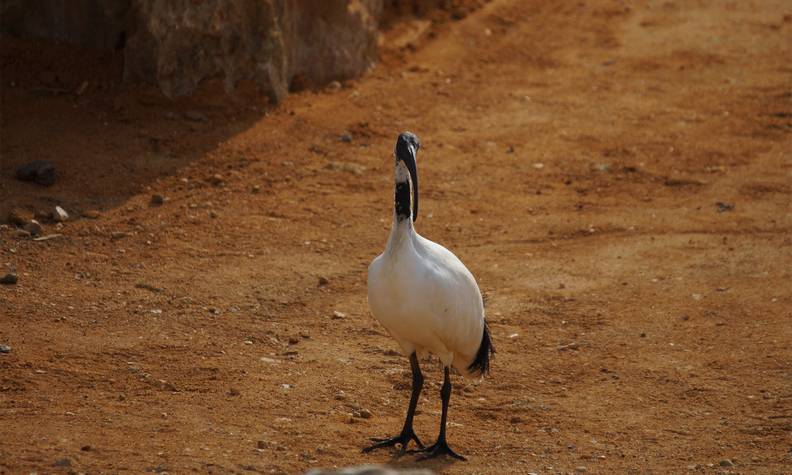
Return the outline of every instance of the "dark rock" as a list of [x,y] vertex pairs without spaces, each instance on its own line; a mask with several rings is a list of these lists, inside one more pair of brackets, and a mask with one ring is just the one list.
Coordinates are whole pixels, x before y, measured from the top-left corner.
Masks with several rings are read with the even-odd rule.
[[720,202],[716,202],[717,211],[720,213],[732,211],[735,209],[735,205],[732,203]]
[[43,228],[41,224],[35,220],[31,220],[24,225],[23,229],[31,234],[31,235],[36,236],[43,234]]
[[44,186],[50,186],[54,184],[56,179],[56,170],[53,164],[50,162],[42,160],[36,160],[21,166],[16,170],[16,176],[18,180],[25,181],[31,181]]
[[4,344],[0,344],[0,353],[7,354],[11,352],[11,347],[9,346]]
[[318,286],[325,286],[329,284],[330,283],[329,279],[323,276],[319,276],[318,279]]
[[21,208],[12,208],[9,212],[7,218],[9,223],[20,226],[23,226],[33,219],[34,214],[28,210]]
[[353,139],[352,135],[348,133],[345,133],[341,135],[340,134],[339,139],[340,141],[346,143],[351,143]]
[[0,279],[0,284],[5,285],[13,285],[17,283],[18,282],[18,278],[16,274],[12,273],[8,273]]
[[95,210],[87,210],[82,213],[83,218],[84,217],[90,219],[97,219],[101,217],[101,213],[99,211]]
[[70,467],[71,463],[70,459],[66,458],[56,460],[53,464],[53,466],[58,467]]
[[163,204],[164,204],[165,200],[164,196],[160,194],[153,194],[150,200],[150,204],[153,206],[159,206]]

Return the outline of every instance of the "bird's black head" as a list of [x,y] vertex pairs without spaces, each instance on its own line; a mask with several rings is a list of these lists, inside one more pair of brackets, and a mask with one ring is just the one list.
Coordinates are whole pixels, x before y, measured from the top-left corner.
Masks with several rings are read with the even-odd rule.
[[401,160],[405,157],[410,154],[409,148],[411,147],[415,153],[420,149],[420,142],[417,136],[411,132],[407,131],[400,134],[397,140],[395,152],[397,157]]
[[418,207],[418,181],[416,155],[420,146],[420,142],[417,136],[410,132],[403,132],[398,136],[395,148],[395,155],[397,163],[397,171],[398,173],[399,162],[403,163],[409,173],[409,179],[412,185],[412,203],[410,200],[410,190],[405,180],[400,184],[397,172],[396,197],[396,211],[398,220],[408,217],[411,213],[413,222],[417,219]]

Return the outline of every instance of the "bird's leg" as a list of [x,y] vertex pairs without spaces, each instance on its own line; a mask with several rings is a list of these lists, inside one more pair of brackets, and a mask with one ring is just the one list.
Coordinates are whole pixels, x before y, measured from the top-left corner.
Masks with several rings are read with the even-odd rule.
[[421,391],[423,386],[423,377],[418,362],[416,353],[414,351],[410,356],[410,360],[412,371],[412,392],[407,414],[403,428],[400,434],[394,437],[388,438],[371,438],[376,443],[363,449],[363,452],[369,452],[378,448],[400,445],[400,453],[404,454],[410,441],[413,439],[420,448],[424,447],[422,443],[413,431],[413,420],[419,397]]
[[446,429],[447,415],[451,392],[451,385],[449,373],[449,367],[444,367],[444,381],[441,390],[442,409],[440,431],[436,442],[431,446],[415,452],[422,452],[427,454],[420,458],[423,460],[433,458],[442,455],[446,455],[464,461],[468,459],[454,452],[448,445],[446,439]]

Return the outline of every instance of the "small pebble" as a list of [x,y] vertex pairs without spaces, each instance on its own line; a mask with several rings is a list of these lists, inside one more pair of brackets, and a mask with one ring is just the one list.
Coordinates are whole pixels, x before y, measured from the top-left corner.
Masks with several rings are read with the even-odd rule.
[[340,141],[346,143],[351,143],[353,139],[352,135],[348,133],[345,133],[341,135],[340,134],[339,139]]
[[347,397],[344,391],[339,390],[335,395],[334,398],[337,400],[342,401],[347,399]]
[[150,200],[150,204],[153,206],[158,206],[164,204],[165,200],[164,196],[160,194],[153,194]]
[[8,273],[0,279],[0,284],[5,285],[13,285],[17,283],[18,282],[18,278],[16,274],[12,273]]
[[735,209],[735,205],[733,203],[721,202],[716,202],[717,212],[721,213],[733,211]]
[[218,174],[213,174],[209,179],[209,181],[212,185],[217,186],[223,184],[223,179],[222,175]]
[[575,468],[575,471],[578,473],[583,473],[587,472],[587,468],[584,466],[579,466]]
[[90,219],[98,219],[101,215],[100,211],[94,210],[87,210],[82,213],[83,218],[84,217]]
[[365,409],[361,409],[353,414],[357,417],[364,419],[369,419],[372,417],[372,413],[369,410]]
[[209,118],[204,114],[200,112],[196,111],[187,111],[183,114],[185,119],[195,122],[208,122]]
[[251,189],[252,193],[259,193],[261,189],[260,185],[253,185]]
[[320,286],[324,286],[329,284],[329,280],[325,277],[323,276],[319,276],[318,279],[318,285]]
[[11,352],[11,347],[7,345],[4,344],[0,344],[0,353],[6,354]]
[[36,236],[43,234],[43,228],[41,224],[35,220],[31,220],[26,224],[24,225],[23,229],[31,234],[31,235]]
[[346,318],[346,314],[342,312],[338,311],[334,311],[332,315],[332,318],[335,319],[342,319]]
[[64,222],[68,220],[69,219],[69,215],[64,209],[59,206],[55,206],[54,210],[52,214],[54,221],[59,222]]
[[720,461],[719,464],[721,467],[730,467],[734,466],[734,464],[731,460],[727,459],[724,459]]

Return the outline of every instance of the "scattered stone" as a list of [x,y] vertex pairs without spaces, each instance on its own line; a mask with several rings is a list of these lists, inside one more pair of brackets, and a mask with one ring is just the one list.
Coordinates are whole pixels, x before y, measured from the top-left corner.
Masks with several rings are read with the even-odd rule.
[[351,143],[353,139],[352,135],[348,133],[345,133],[341,135],[340,134],[339,139],[340,141],[346,143]]
[[69,219],[69,215],[64,209],[59,206],[55,206],[54,210],[52,214],[54,221],[59,222],[64,222],[68,220]]
[[56,179],[56,170],[53,164],[50,162],[42,160],[35,160],[19,167],[16,171],[16,176],[19,181],[31,181],[44,186],[50,186],[54,184]]
[[289,345],[294,345],[300,342],[300,339],[294,336],[290,337],[289,337],[288,341]]
[[111,233],[111,239],[114,240],[118,240],[126,237],[130,235],[130,233],[118,231],[115,231]]
[[29,222],[24,225],[23,229],[32,235],[35,236],[41,235],[43,232],[43,227],[38,221],[34,220],[30,220]]
[[565,345],[561,345],[557,348],[559,352],[560,351],[575,350],[579,349],[579,344],[575,342],[573,342]]
[[101,217],[101,213],[99,211],[95,210],[87,210],[82,213],[83,218],[84,217],[90,219],[97,219]]
[[58,467],[70,467],[71,463],[70,459],[66,458],[56,460],[53,464],[53,466]]
[[326,89],[330,92],[336,92],[340,90],[341,90],[342,86],[340,82],[338,81],[332,81],[327,85]]
[[150,203],[153,206],[158,206],[163,205],[165,201],[165,197],[160,194],[156,193],[151,196]]
[[575,468],[575,471],[578,473],[583,473],[587,472],[587,468],[584,466],[579,466]]
[[23,229],[16,229],[13,235],[17,238],[28,238],[31,236],[29,232]]
[[213,174],[209,179],[209,181],[212,185],[217,186],[223,184],[223,177],[219,174]]
[[33,238],[33,241],[40,242],[42,241],[46,241],[62,237],[62,234],[59,234],[55,233],[57,234],[51,234],[37,237]]
[[200,112],[196,111],[187,111],[183,114],[185,119],[195,122],[208,122],[209,118],[204,114]]
[[542,163],[538,163],[538,162],[533,164],[533,168],[540,170],[544,168],[544,164]]
[[259,193],[261,189],[260,185],[253,185],[251,189],[252,193]]
[[355,416],[364,419],[370,419],[373,415],[369,410],[365,409],[361,409],[358,411],[356,411]]
[[20,226],[23,226],[29,222],[30,220],[34,219],[34,214],[28,210],[21,208],[13,208],[9,211],[7,219],[9,223]]
[[640,335],[641,338],[644,338],[648,335],[644,332],[641,332]]
[[329,284],[329,280],[325,277],[323,276],[319,276],[318,279],[318,286],[325,286]]
[[343,401],[347,399],[347,397],[344,391],[340,390],[335,394],[334,399],[336,400]]
[[722,467],[730,467],[734,466],[734,463],[729,459],[724,459],[720,461],[719,464]]
[[164,291],[164,289],[147,283],[141,282],[134,285],[136,286],[134,287],[138,288],[151,291],[151,292],[160,293]]
[[731,203],[723,202],[716,202],[717,212],[721,213],[733,211],[735,208],[735,204]]
[[258,442],[257,440],[257,448],[260,449],[264,449],[268,448],[268,444],[267,442],[263,440],[259,440]]
[[332,319],[342,319],[346,318],[346,314],[342,312],[338,311],[334,311],[332,315]]
[[278,364],[281,362],[277,360],[272,358],[266,357],[260,357],[259,360],[265,363],[272,364]]
[[11,347],[9,346],[4,344],[0,344],[0,353],[7,354],[11,352]]

